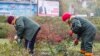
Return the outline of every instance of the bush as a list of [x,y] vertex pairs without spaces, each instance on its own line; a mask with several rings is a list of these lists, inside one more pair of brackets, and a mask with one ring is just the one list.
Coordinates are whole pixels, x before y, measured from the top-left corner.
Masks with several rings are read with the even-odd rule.
[[0,16],[0,38],[12,37],[13,36],[15,31],[12,30],[14,30],[13,27],[12,27],[8,24],[6,22],[6,16]]
[[97,28],[97,31],[100,32],[100,17],[93,17],[91,21],[94,23]]
[[[49,37],[52,37],[52,38],[55,37],[57,35],[61,36],[61,37],[66,37],[67,34],[67,31],[69,28],[68,25],[66,25],[64,22],[63,23],[60,17],[38,17],[37,16],[33,18],[42,26],[42,29],[41,29],[42,30],[41,33],[39,35],[40,35],[39,37],[43,37],[44,39],[45,37],[49,36]],[[14,35],[14,33],[15,32],[14,30],[13,27],[11,27],[10,28],[8,27],[9,25],[6,24],[4,23],[0,23],[0,39],[1,37],[6,37],[6,35],[10,35],[10,37]],[[92,19],[90,19],[96,25],[97,28],[99,33],[100,32],[100,19],[99,19],[100,17],[97,17],[95,18],[94,16]],[[4,22],[6,20],[6,17],[3,16],[1,16],[0,19],[2,19],[2,20],[0,20],[0,22]],[[9,31],[7,32],[7,31]],[[8,33],[6,34],[6,33]],[[47,34],[48,33],[48,34]]]
[[6,22],[6,17],[4,16],[0,16],[0,23]]
[[19,47],[17,43],[14,42],[10,44],[4,43],[6,44],[1,44],[0,42],[0,56],[29,56],[28,51],[21,47]]
[[[62,40],[65,36],[66,38],[66,33],[69,28],[64,22],[63,23],[60,17],[36,17],[34,18],[36,22],[37,21],[41,26],[41,30],[38,36],[38,40],[42,39],[43,40],[47,39],[47,36],[50,42],[55,42],[55,38],[56,40],[57,36],[62,37]],[[65,32],[65,30],[66,30],[66,31]]]
[[7,35],[7,28],[6,23],[3,22],[6,22],[6,17],[4,16],[0,16],[0,38],[5,38]]
[[0,38],[6,38],[7,36],[8,29],[5,23],[0,23]]

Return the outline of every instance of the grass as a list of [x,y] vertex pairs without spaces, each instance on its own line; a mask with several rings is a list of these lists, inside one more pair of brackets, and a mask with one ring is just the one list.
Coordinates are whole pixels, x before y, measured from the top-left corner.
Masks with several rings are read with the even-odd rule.
[[[2,53],[2,55],[6,55],[7,56],[8,55],[9,56],[11,52],[10,51],[13,51],[13,53],[15,52],[15,54],[13,54],[13,56],[16,56],[15,54],[19,53],[19,55],[17,56],[24,55],[24,54],[21,54],[21,53],[24,53],[22,49],[19,49],[16,44],[12,44],[10,45],[9,40],[8,39],[0,39],[0,48],[1,50],[0,50],[0,53]],[[63,45],[66,44],[66,46],[69,46],[69,47],[63,48],[62,45],[58,44],[57,45],[52,45],[50,44],[51,47],[53,51],[56,54],[56,56],[59,56],[60,55],[60,56],[63,56],[63,54],[62,53],[64,53],[64,51],[60,53],[58,52],[58,55],[57,55],[57,50],[56,50],[56,47],[57,45],[60,45],[60,47],[62,47],[62,49],[67,49],[67,52],[69,56],[79,56],[80,55],[79,50],[80,50],[80,44],[76,46],[73,45],[72,41],[70,44],[64,43],[64,44],[62,43]],[[52,56],[52,53],[50,52],[50,49],[49,50],[48,43],[45,42],[45,43],[40,42],[40,43],[36,43],[35,50],[37,51],[35,53],[38,53],[36,54],[38,56],[37,54],[40,54],[41,55],[41,53],[43,54],[44,53],[45,54],[45,53],[49,53]],[[100,52],[100,43],[97,42],[95,42],[93,46],[95,47],[93,49],[94,51],[93,52],[94,52],[95,56],[99,56],[100,55],[99,52]],[[64,42],[66,42],[65,40]],[[5,43],[7,43],[6,45]],[[5,53],[7,53],[5,54]],[[1,54],[0,55],[1,56]],[[13,47],[13,48],[12,48]],[[9,55],[8,54],[9,54]]]
[[0,44],[10,43],[9,42],[9,40],[7,39],[0,39]]

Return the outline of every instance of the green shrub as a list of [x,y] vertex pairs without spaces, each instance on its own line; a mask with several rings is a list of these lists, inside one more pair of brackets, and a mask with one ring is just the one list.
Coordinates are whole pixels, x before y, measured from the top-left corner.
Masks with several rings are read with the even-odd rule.
[[100,32],[100,17],[93,17],[91,20],[95,25],[97,27],[97,31]]
[[6,44],[0,44],[0,56],[29,56],[28,51],[23,48],[18,46],[17,43],[14,42],[10,44],[4,43]]
[[2,22],[6,22],[6,17],[4,16],[0,16],[0,24]]
[[6,22],[6,17],[4,16],[0,16],[0,38],[6,38],[8,29],[5,22]]
[[[66,33],[69,28],[68,25],[67,25],[63,22],[62,21],[60,17],[36,17],[38,16],[34,17],[34,18],[40,25],[45,24],[47,24],[52,30],[54,32],[62,36],[62,37],[66,37]],[[10,27],[6,27],[9,26],[5,24],[6,17],[4,16],[0,16],[0,38],[5,38],[7,34],[7,30],[8,31],[8,33],[10,29],[10,32],[14,33],[13,32],[13,30],[11,29],[8,28]],[[92,17],[94,18],[90,19],[96,26],[98,30],[99,33],[100,31],[100,17]],[[48,29],[48,30],[52,31],[49,29]],[[52,26],[52,27],[51,28],[51,26]]]
[[7,35],[8,29],[5,23],[0,23],[0,38],[6,38]]

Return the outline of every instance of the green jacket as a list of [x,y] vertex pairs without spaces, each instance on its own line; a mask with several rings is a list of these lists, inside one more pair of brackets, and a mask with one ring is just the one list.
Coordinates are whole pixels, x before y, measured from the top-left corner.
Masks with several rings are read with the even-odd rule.
[[17,34],[20,39],[24,37],[25,38],[30,41],[33,37],[38,29],[39,29],[40,25],[38,24],[34,21],[29,18],[21,16],[22,17],[20,17],[16,19],[16,23],[15,28],[17,32]]
[[96,33],[96,29],[94,25],[88,20],[84,18],[80,17],[73,17],[71,21],[72,25],[72,27],[71,28],[74,33],[77,34],[78,38],[77,36],[78,40],[80,37],[86,37],[87,35],[88,39],[90,35],[91,37],[92,33]]

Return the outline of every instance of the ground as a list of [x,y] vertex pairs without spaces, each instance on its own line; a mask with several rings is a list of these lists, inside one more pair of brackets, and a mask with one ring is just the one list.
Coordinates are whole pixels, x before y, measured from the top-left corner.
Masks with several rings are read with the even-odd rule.
[[[49,43],[45,42],[37,43],[35,47],[35,54],[33,55],[38,56],[65,56],[63,55],[72,56],[80,56],[79,50],[80,48],[79,49],[80,45],[80,43],[78,46],[74,46],[72,42],[68,43],[65,43],[67,41],[65,41],[63,42],[59,44],[60,43],[53,45],[52,45]],[[21,47],[18,47],[18,46],[15,42],[11,44],[9,42],[7,39],[0,39],[0,56],[2,55],[3,56],[24,56],[22,55],[26,56],[30,56],[29,55],[27,51],[25,53],[24,51],[26,50]],[[95,56],[100,56],[100,52],[99,54],[100,50],[100,44],[97,42],[95,42],[93,46],[94,46],[93,49],[94,51],[93,52]],[[64,45],[64,44],[66,45],[66,49]],[[5,44],[6,43],[8,44]]]

